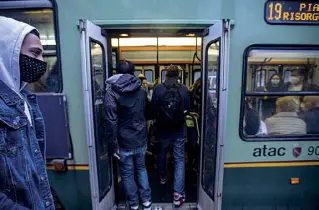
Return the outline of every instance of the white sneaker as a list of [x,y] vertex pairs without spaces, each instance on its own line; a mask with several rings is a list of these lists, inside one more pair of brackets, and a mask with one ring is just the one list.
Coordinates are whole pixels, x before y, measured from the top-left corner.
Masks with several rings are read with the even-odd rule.
[[147,201],[143,203],[143,210],[151,210],[151,205],[153,204],[149,201]]

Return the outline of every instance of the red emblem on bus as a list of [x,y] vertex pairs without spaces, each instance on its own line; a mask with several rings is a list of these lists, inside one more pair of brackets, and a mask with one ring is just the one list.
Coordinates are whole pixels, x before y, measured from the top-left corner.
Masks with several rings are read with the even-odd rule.
[[300,156],[302,149],[303,148],[299,146],[295,146],[294,148],[293,146],[293,156],[296,157],[296,158]]

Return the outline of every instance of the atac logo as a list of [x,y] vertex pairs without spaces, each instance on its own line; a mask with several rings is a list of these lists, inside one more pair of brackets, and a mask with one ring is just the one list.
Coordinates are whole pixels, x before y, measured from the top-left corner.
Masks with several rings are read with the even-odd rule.
[[295,158],[297,158],[301,155],[302,151],[302,147],[298,144],[294,144],[292,149],[292,153]]

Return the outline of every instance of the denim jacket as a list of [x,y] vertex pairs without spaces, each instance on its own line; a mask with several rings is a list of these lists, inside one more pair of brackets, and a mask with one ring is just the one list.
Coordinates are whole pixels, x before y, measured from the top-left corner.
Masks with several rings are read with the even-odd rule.
[[55,209],[50,189],[45,163],[45,136],[44,121],[38,105],[36,96],[25,90],[21,91],[21,95],[25,98],[29,106],[32,122],[31,124],[24,112],[24,101],[20,96],[8,87],[5,83],[0,80],[0,210],[24,210],[29,209],[40,210],[53,210]]

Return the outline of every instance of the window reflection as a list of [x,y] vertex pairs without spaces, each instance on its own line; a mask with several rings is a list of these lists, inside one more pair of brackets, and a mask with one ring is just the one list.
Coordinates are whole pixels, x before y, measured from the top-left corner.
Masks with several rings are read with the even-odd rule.
[[153,83],[153,70],[149,69],[150,70],[144,70],[145,76],[148,82]]
[[207,69],[207,73],[205,75],[205,87],[204,87],[207,91],[205,103],[203,106],[204,113],[201,115],[204,116],[203,123],[203,154],[202,177],[203,187],[206,192],[213,198],[214,197],[215,179],[216,152],[217,144],[217,96],[216,91],[218,91],[218,79],[219,65],[219,41],[211,43],[207,50],[208,58],[205,65]]
[[104,106],[105,84],[106,74],[105,76],[104,62],[105,54],[104,49],[101,44],[96,42],[92,41],[90,45],[91,49],[91,67],[92,73],[91,77],[92,93],[92,97],[94,124],[94,132],[96,152],[97,168],[98,175],[99,193],[100,199],[103,198],[110,188],[111,180],[111,173],[110,162],[108,154],[108,142],[106,141],[105,134]]
[[[319,117],[319,99],[318,101],[319,93],[319,51],[315,50],[251,50],[248,55],[247,62],[245,103],[244,108],[243,134],[247,136],[283,136],[287,137],[302,136],[310,134],[319,134],[319,130],[316,129],[319,125],[315,120],[314,116]],[[256,69],[262,69],[263,74],[258,74]],[[255,78],[255,83],[250,82]],[[268,78],[266,82],[262,80]],[[294,95],[297,91],[298,95]]]
[[42,78],[38,82],[28,85],[29,89],[34,92],[59,92],[62,86],[61,73],[61,69],[59,68],[57,54],[57,49],[55,33],[54,19],[54,15],[53,10],[49,9],[27,9],[15,10],[9,9],[11,10],[2,10],[1,13],[2,16],[13,18],[31,25],[39,30],[41,42],[44,48],[44,60],[48,63],[48,67],[47,71]]

